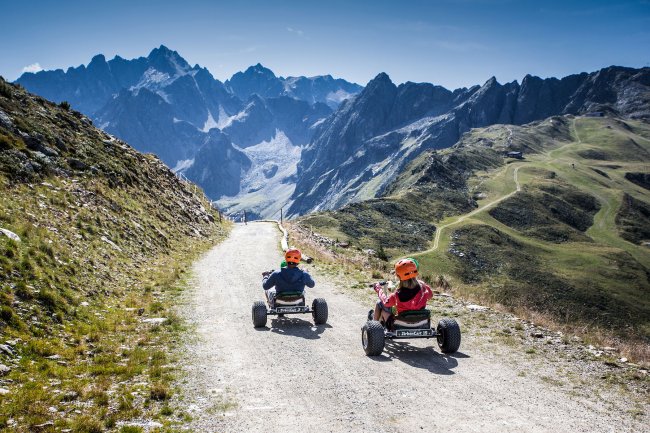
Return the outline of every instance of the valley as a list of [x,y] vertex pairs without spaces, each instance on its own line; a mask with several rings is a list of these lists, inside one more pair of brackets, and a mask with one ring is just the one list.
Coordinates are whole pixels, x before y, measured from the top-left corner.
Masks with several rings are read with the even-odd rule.
[[[299,220],[301,225],[332,238],[377,250],[380,246],[393,258],[408,255],[417,258],[431,278],[443,273],[455,281],[456,290],[465,296],[485,302],[502,304],[517,311],[523,308],[568,327],[589,324],[589,329],[631,342],[637,356],[648,357],[645,340],[650,334],[648,315],[650,308],[647,297],[650,251],[643,233],[630,243],[631,236],[650,224],[647,213],[634,213],[635,223],[628,227],[622,224],[630,210],[622,206],[627,200],[634,209],[650,201],[648,190],[627,180],[626,173],[649,172],[650,128],[643,122],[615,119],[564,116],[552,118],[521,127],[495,126],[469,131],[454,148],[431,155],[428,163],[415,160],[398,178],[390,194],[375,201],[349,205],[338,211],[309,215]],[[424,205],[430,212],[420,212],[416,224],[435,224],[435,229],[427,239],[414,239],[420,250],[403,243],[404,236],[413,239],[411,225],[386,234],[397,227],[390,222],[396,216],[385,211],[387,203],[397,203],[405,209]],[[438,172],[429,172],[427,167],[435,167],[435,158],[461,158],[461,154],[473,160],[466,167],[477,166],[461,188]],[[456,210],[448,210],[450,193],[476,200],[470,209],[459,199]],[[523,150],[524,160],[504,159],[502,155],[509,149]],[[372,226],[366,225],[365,217],[373,218]],[[485,156],[498,155],[498,161]],[[417,215],[409,210],[410,219]],[[488,170],[481,169],[488,162]]]
[[[647,423],[650,343],[650,69],[613,66],[556,79],[531,76],[501,85],[494,76],[481,84],[452,90],[429,83],[395,83],[381,72],[364,87],[330,75],[282,77],[258,63],[221,81],[200,65],[191,66],[179,53],[161,45],[144,58],[94,57],[89,64],[64,70],[26,72],[13,84],[0,79],[0,267],[0,431],[138,432],[286,430],[295,427],[295,418],[285,416],[298,407],[310,416],[300,419],[306,429],[411,431],[429,428],[465,431],[551,431],[561,422],[573,431],[642,430]],[[421,278],[435,286],[436,295],[429,306],[435,315],[457,318],[464,332],[460,353],[444,355],[428,341],[390,344],[381,357],[366,357],[359,343],[359,329],[376,299],[367,284],[392,277],[393,262],[404,255],[418,259]],[[316,261],[305,266],[319,282],[310,295],[325,295],[332,308],[328,325],[315,326],[302,319],[278,318],[262,329],[250,326],[250,304],[260,299],[259,272],[275,267],[282,259],[276,223],[281,211],[293,243]],[[415,403],[440,409],[416,418],[406,417]],[[387,418],[377,399],[389,399],[395,412]],[[248,224],[231,223],[246,211]]]

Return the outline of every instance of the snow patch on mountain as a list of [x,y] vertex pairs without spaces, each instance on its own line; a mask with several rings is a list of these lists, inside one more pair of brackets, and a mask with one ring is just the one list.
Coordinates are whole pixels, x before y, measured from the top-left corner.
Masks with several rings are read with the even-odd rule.
[[219,120],[217,123],[217,127],[222,130],[227,127],[231,125],[234,121],[243,121],[248,117],[248,113],[245,109],[236,114],[232,116],[228,116],[223,110],[220,106],[220,111]]
[[290,197],[295,189],[295,183],[292,179],[297,171],[297,165],[301,155],[302,147],[298,145],[294,145],[283,131],[276,129],[275,136],[270,140],[261,142],[256,145],[245,148],[236,147],[247,155],[252,162],[251,168],[243,176],[241,184],[241,192],[235,197],[223,197],[217,201],[218,206],[226,210],[230,213],[235,213],[245,210],[256,214],[263,218],[274,218],[279,217],[280,208],[291,204]]
[[179,64],[177,57],[174,55],[168,57],[173,66],[176,71],[176,76],[180,76],[185,74],[187,72],[186,68]]
[[342,89],[338,89],[337,91],[333,92],[329,92],[326,97],[326,101],[329,103],[333,103],[338,106],[339,104],[345,100],[350,98],[351,97],[355,95],[350,93],[349,93]]
[[[210,129],[217,128],[218,128],[218,123],[214,118],[211,111],[208,111],[208,117],[202,129],[200,129],[204,132],[208,132]],[[223,110],[220,106],[220,111]]]
[[188,169],[194,165],[195,159],[193,158],[191,159],[181,160],[177,161],[177,162],[174,168],[172,168],[172,171],[176,173],[181,172]]
[[144,88],[155,90],[162,88],[174,81],[178,76],[171,76],[152,67],[151,67],[145,71],[142,76],[138,83],[128,89],[134,91]]

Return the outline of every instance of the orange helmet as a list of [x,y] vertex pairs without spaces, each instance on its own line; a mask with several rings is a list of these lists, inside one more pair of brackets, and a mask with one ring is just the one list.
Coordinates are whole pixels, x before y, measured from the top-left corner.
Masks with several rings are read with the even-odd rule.
[[289,248],[285,253],[285,261],[288,263],[294,263],[298,264],[300,262],[301,258],[301,251],[295,248]]
[[398,261],[395,265],[395,271],[400,280],[403,281],[414,278],[418,275],[418,269],[416,263],[411,259],[402,259]]

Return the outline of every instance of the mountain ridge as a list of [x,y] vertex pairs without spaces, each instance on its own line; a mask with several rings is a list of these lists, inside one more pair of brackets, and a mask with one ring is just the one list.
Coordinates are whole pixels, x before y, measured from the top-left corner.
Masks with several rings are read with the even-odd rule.
[[[252,158],[264,165],[259,153],[243,157],[240,153],[250,146],[271,151],[272,145],[261,143],[283,143],[286,136],[293,146],[301,148],[300,153],[290,150],[288,164],[297,168],[269,181],[284,188],[269,188],[281,197],[290,217],[316,210],[337,208],[348,203],[381,196],[402,167],[424,150],[450,147],[472,128],[498,124],[523,124],[558,114],[596,111],[635,118],[649,117],[648,68],[637,69],[613,66],[594,72],[576,74],[561,78],[544,78],[526,75],[522,80],[501,84],[493,76],[480,86],[451,90],[429,83],[408,82],[395,85],[387,74],[379,73],[360,93],[351,96],[340,83],[342,102],[329,111],[323,108],[331,102],[316,82],[338,82],[331,77],[279,77],[259,63],[235,74],[224,83],[215,80],[207,70],[177,59],[178,54],[161,46],[149,55],[156,62],[164,61],[160,69],[147,69],[129,91],[121,92],[97,113],[96,120],[104,129],[133,143],[139,148],[159,154],[169,166],[186,172],[195,162],[210,129],[217,128],[232,141],[227,153],[240,162]],[[260,190],[245,183],[254,177],[251,172],[260,169],[256,163],[231,172],[240,188],[220,188],[217,182],[203,187],[229,211],[238,212],[247,209],[251,215],[270,216],[271,209],[248,195]],[[228,160],[217,157],[212,165],[202,160],[202,168],[187,172],[197,180],[222,178],[212,173]],[[279,104],[284,108],[268,109],[282,98],[301,99],[311,106],[308,116],[299,119],[296,104]],[[160,117],[148,115],[152,95],[139,95],[144,87],[161,97]],[[96,56],[87,69],[99,69],[105,59]],[[110,90],[100,89],[94,92],[103,95]],[[134,68],[148,66],[136,62]]]
[[[192,66],[177,53],[162,45],[147,56],[127,61],[118,56],[107,62],[103,55],[94,56],[89,65],[62,70],[25,74],[16,81],[27,88],[56,101],[65,100],[85,112],[104,130],[127,141],[140,150],[157,154],[167,164],[200,184],[213,200],[228,197],[237,200],[251,187],[246,182],[257,168],[241,150],[274,140],[276,136],[289,139],[292,146],[299,148],[310,141],[314,125],[332,112],[332,108],[362,88],[353,83],[330,77],[276,77],[272,71],[258,64],[234,76],[224,84],[199,65]],[[285,153],[292,171],[280,170],[269,181],[282,187],[278,192],[285,197],[293,192],[293,185],[285,181],[294,175],[299,152],[291,151]],[[266,216],[272,201],[263,200],[252,203],[248,199],[249,214]],[[261,164],[282,164],[280,157],[267,156],[276,162],[263,162],[256,157]],[[227,166],[228,180],[219,172]],[[211,134],[216,129],[221,134]]]
[[[620,67],[610,67],[596,72],[572,75],[561,79],[544,79],[527,75],[520,84],[515,81],[501,86],[493,76],[483,85],[451,92],[438,89],[434,94],[429,86],[410,82],[395,86],[386,74],[378,74],[358,96],[342,106],[319,126],[311,143],[304,150],[297,174],[301,181],[292,198],[293,202],[288,215],[300,215],[315,210],[336,208],[348,202],[379,196],[403,165],[424,150],[450,147],[459,140],[462,134],[473,128],[502,123],[509,124],[522,124],[560,114],[578,114],[596,111],[628,117],[650,119],[650,68],[637,69]],[[317,161],[335,161],[330,165],[320,165]],[[422,98],[427,91],[431,95]]]

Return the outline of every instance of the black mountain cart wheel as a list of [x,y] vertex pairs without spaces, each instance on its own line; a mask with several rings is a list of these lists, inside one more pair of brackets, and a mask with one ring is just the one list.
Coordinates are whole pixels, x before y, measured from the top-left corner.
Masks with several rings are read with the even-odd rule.
[[457,351],[461,342],[461,331],[459,326],[455,319],[443,318],[438,322],[437,329],[437,340],[440,348],[443,353],[453,353]]
[[252,317],[253,323],[255,328],[265,327],[267,322],[267,312],[266,305],[261,301],[256,301],[252,307]]
[[324,298],[317,298],[313,300],[312,307],[312,314],[315,325],[321,325],[326,323],[328,318],[328,306]]
[[384,348],[385,340],[384,329],[379,321],[370,320],[362,327],[362,346],[367,356],[377,356],[381,354]]

